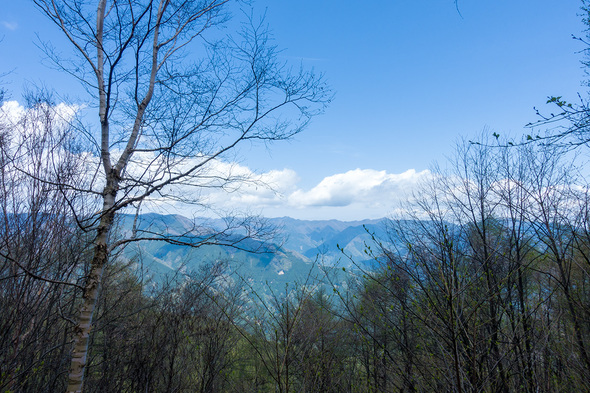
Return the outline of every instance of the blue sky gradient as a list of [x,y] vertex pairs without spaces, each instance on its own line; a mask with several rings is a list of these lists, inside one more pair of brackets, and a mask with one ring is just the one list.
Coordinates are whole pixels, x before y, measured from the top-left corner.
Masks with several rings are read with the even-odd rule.
[[[385,194],[413,184],[412,174],[419,177],[435,161],[443,161],[452,154],[454,144],[461,136],[470,138],[484,130],[517,137],[527,132],[522,126],[536,119],[533,107],[552,109],[544,104],[549,95],[560,95],[574,101],[578,92],[586,95],[585,74],[580,62],[584,45],[571,37],[584,35],[580,14],[581,1],[575,0],[460,0],[456,9],[453,0],[386,0],[371,2],[335,0],[301,0],[295,1],[261,0],[253,2],[255,13],[264,14],[285,61],[324,73],[335,92],[335,99],[323,116],[316,118],[306,131],[291,141],[271,145],[246,147],[240,151],[240,163],[258,174],[283,173],[289,182],[277,188],[281,195],[269,205],[250,198],[253,210],[269,215],[289,215],[301,218],[329,218],[352,219],[381,217],[394,210],[399,197]],[[27,1],[0,0],[0,45],[2,82],[16,101],[25,85],[43,85],[74,97],[83,96],[83,91],[71,77],[42,65],[43,52],[35,45],[37,35],[65,52],[69,49],[56,29]],[[314,189],[326,192],[330,185],[352,187],[359,178],[375,180],[375,188],[342,198],[339,206],[321,206],[322,198],[311,194]],[[300,202],[306,194],[316,203]],[[396,181],[395,187],[384,186],[384,181]]]

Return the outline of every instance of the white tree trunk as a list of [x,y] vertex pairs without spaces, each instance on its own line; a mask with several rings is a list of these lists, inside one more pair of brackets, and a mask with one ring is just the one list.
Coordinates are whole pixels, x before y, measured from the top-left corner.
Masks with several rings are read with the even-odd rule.
[[97,229],[97,233],[94,246],[94,254],[89,273],[84,287],[84,291],[79,313],[78,323],[75,327],[73,341],[74,342],[68,382],[67,392],[82,392],[87,360],[89,337],[93,321],[93,316],[96,306],[99,294],[100,286],[105,265],[108,261],[108,234],[112,225],[114,217],[113,207],[115,202],[116,190],[116,186],[108,184],[104,191],[103,215]]

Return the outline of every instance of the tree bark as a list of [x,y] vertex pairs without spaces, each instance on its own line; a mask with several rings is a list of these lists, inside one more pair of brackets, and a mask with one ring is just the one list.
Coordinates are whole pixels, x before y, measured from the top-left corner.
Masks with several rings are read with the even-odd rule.
[[97,302],[104,268],[108,260],[108,235],[113,223],[114,217],[113,207],[115,202],[116,192],[116,182],[111,180],[105,187],[103,209],[103,215],[98,227],[94,247],[94,255],[91,264],[89,274],[84,287],[84,291],[79,313],[78,323],[74,330],[72,358],[71,360],[67,391],[69,393],[82,392],[87,360],[89,337],[93,321],[93,316]]

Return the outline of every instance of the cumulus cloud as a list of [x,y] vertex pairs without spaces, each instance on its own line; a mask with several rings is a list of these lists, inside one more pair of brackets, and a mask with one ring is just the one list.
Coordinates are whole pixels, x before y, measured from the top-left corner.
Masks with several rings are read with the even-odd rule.
[[5,101],[0,108],[0,119],[14,123],[16,123],[25,113],[25,108],[16,101]]
[[[412,169],[399,174],[395,174],[371,169],[357,169],[329,176],[307,191],[297,186],[301,178],[291,169],[273,170],[257,174],[246,166],[219,161],[212,161],[208,170],[222,177],[230,171],[235,174],[239,172],[241,179],[233,187],[227,188],[208,187],[200,188],[183,184],[175,186],[174,195],[187,195],[197,193],[201,206],[206,205],[219,211],[235,212],[244,211],[270,216],[288,216],[305,219],[338,219],[349,220],[384,217],[394,212],[401,202],[405,201],[417,187],[420,181],[431,175],[429,171],[418,172]],[[160,208],[164,205],[167,213],[177,211],[183,214],[203,214],[204,211],[177,201],[165,203],[157,198],[151,206]]]
[[[285,205],[288,194],[296,189],[296,185],[299,179],[295,171],[289,169],[273,170],[262,173],[256,173],[246,166],[233,162],[227,162],[216,159],[209,161],[189,178],[165,188],[157,195],[152,196],[149,202],[143,206],[150,211],[172,213],[176,212],[186,215],[206,215],[214,211],[222,212],[245,212],[263,214],[266,207],[274,207]],[[130,168],[129,173],[135,175],[142,174],[146,177],[158,179],[158,173],[162,170],[157,161],[144,155],[134,155],[135,168]],[[182,164],[183,168],[173,168],[172,172],[180,172],[200,163],[206,158],[194,157],[183,160]]]
[[[316,185],[306,190],[299,186],[300,179],[295,170],[286,168],[259,173],[242,164],[218,159],[211,160],[204,156],[180,157],[176,160],[157,156],[154,152],[137,152],[133,157],[126,175],[131,185],[136,181],[148,183],[164,181],[186,171],[190,168],[197,167],[193,177],[184,179],[180,183],[168,186],[155,193],[142,205],[144,212],[177,213],[188,216],[197,215],[206,215],[213,209],[219,212],[242,212],[257,213],[268,216],[287,216],[306,219],[358,219],[383,217],[390,214],[411,195],[421,181],[431,176],[430,172],[411,169],[399,174],[390,173],[384,170],[356,169],[327,176]],[[12,100],[0,106],[0,120],[15,124],[30,110]],[[90,177],[87,182],[98,192],[103,182],[93,177],[99,172],[100,162],[97,157],[89,156],[83,160],[96,169],[87,171]],[[57,119],[66,122],[73,118],[80,107],[60,104],[53,108]],[[114,150],[111,158],[115,161],[121,152]],[[23,136],[32,130],[22,130]],[[145,191],[137,188],[138,193]]]
[[296,186],[300,179],[296,172],[290,169],[284,169],[280,170],[273,170],[260,174],[251,176],[252,181],[244,184],[239,190],[239,192],[235,193],[231,196],[231,203],[243,204],[257,208],[263,208],[269,206],[279,206],[284,204],[289,194],[297,190]]
[[4,27],[9,30],[13,31],[17,29],[18,28],[18,24],[17,22],[13,22],[5,21],[4,20],[0,22],[2,25]]
[[[200,195],[202,199],[219,208],[230,211],[247,210],[269,216],[287,216],[306,219],[342,219],[347,220],[384,217],[393,212],[401,202],[405,201],[417,187],[420,181],[431,175],[429,171],[418,172],[412,169],[400,174],[396,174],[370,169],[357,169],[329,176],[307,191],[298,187],[299,178],[296,172],[290,169],[274,170],[260,174],[255,174],[246,167],[240,166],[240,171],[250,174],[249,180],[231,192],[219,189],[209,189]],[[218,170],[226,164],[219,164]]]
[[[8,122],[15,125],[22,120],[24,116],[28,114],[32,117],[41,113],[50,107],[38,108],[26,108],[17,101],[4,101],[0,107],[0,119],[4,122]],[[60,123],[56,125],[62,125],[70,122],[83,107],[79,105],[60,103],[50,108],[50,111],[53,117],[53,120]]]
[[349,206],[354,203],[374,204],[382,204],[387,198],[404,193],[413,188],[418,180],[428,174],[428,170],[418,173],[413,169],[400,174],[390,174],[385,171],[379,171],[371,169],[356,169],[347,172],[326,177],[316,186],[309,191],[297,190],[289,196],[289,204],[296,207],[318,207],[322,206],[339,207]]

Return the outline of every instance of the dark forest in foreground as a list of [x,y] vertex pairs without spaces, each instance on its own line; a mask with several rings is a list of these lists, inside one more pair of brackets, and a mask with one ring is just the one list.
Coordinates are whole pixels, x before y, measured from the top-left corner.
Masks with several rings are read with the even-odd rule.
[[[590,224],[588,191],[579,185],[578,173],[557,148],[536,146],[496,147],[468,143],[458,148],[455,161],[432,177],[406,209],[403,220],[389,220],[381,233],[368,242],[362,265],[342,251],[342,263],[348,275],[347,283],[328,291],[331,273],[319,277],[319,270],[279,289],[272,288],[262,297],[247,277],[228,271],[225,261],[203,261],[198,269],[157,283],[141,275],[136,261],[113,254],[105,274],[89,345],[90,350],[85,389],[89,392],[409,392],[413,391],[468,392],[545,392],[590,390],[590,274]],[[22,202],[30,214],[2,214],[0,282],[0,385],[2,392],[53,392],[65,389],[73,325],[71,318],[81,300],[81,284],[89,262],[90,235],[77,230],[70,215],[59,213],[66,201],[30,177],[28,197],[10,195],[7,175],[2,180],[4,213]]]

